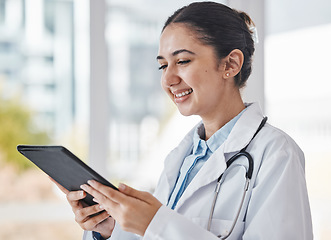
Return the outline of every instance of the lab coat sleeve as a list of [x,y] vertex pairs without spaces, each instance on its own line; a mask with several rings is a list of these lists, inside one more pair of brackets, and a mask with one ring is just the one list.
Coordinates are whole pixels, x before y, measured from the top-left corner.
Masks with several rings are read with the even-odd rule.
[[262,160],[252,192],[251,198],[247,209],[245,229],[243,237],[244,240],[275,239],[307,240],[313,239],[311,217],[305,178],[304,161],[304,155],[298,146],[289,138],[284,137],[282,141],[275,141],[266,148],[263,154]]
[[203,239],[214,240],[219,239],[215,235],[203,228],[194,223],[189,219],[165,206],[161,206],[149,225],[145,232],[144,239],[149,240],[171,240],[176,239],[180,240],[182,239],[199,240]]
[[92,231],[84,231],[82,240],[93,240],[93,238]]

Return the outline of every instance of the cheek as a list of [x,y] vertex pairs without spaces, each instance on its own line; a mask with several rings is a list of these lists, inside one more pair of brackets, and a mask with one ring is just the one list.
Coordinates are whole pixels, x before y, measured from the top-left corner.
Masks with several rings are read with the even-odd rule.
[[202,74],[198,72],[194,72],[196,73],[191,73],[188,75],[187,75],[185,79],[187,84],[194,89],[202,89],[206,87],[205,83],[206,84],[208,80],[208,75],[206,74]]
[[212,74],[212,72],[208,70],[204,70],[206,71],[203,71],[199,74],[197,74],[191,78],[190,86],[196,91],[195,93],[199,96],[207,97],[209,98],[214,97],[212,96],[216,94],[218,95],[219,94],[219,90],[222,88],[221,83],[221,82],[216,74]]

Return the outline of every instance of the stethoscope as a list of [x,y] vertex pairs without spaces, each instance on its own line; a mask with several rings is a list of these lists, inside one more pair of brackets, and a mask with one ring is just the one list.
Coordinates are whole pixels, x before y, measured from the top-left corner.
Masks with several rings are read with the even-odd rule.
[[[235,160],[242,156],[247,158],[248,162],[248,168],[246,172],[246,180],[244,190],[238,211],[237,212],[235,219],[229,231],[228,230],[225,236],[219,235],[216,237],[223,239],[225,239],[229,237],[233,230],[238,220],[240,213],[242,209],[246,194],[248,190],[250,181],[253,173],[254,162],[252,157],[246,150],[249,145],[254,138],[263,127],[267,121],[267,117],[264,117],[259,126],[257,130],[248,144],[236,154],[230,158],[227,162],[227,170]],[[216,201],[220,190],[221,182],[221,181],[223,174],[217,179],[217,184],[215,189],[213,201],[209,217],[208,222],[207,230],[210,231],[212,219],[215,208]]]

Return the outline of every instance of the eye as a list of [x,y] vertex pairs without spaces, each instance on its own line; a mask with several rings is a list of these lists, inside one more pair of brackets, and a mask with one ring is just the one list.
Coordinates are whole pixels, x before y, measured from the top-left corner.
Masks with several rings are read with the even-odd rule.
[[157,69],[161,70],[163,70],[168,66],[166,64],[162,65]]
[[177,62],[177,64],[182,65],[184,65],[192,61],[190,60],[181,60]]

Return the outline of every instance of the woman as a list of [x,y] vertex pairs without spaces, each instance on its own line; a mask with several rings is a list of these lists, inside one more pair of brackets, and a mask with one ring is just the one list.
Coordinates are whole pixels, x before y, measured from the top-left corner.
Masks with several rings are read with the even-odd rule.
[[[305,179],[303,153],[293,140],[283,132],[268,124],[264,124],[262,113],[257,103],[244,104],[240,92],[251,72],[251,64],[254,51],[254,43],[250,29],[254,25],[249,16],[221,4],[210,2],[202,2],[191,4],[176,11],[166,22],[161,35],[159,51],[157,58],[162,72],[162,87],[176,105],[183,116],[199,115],[202,121],[188,133],[179,145],[170,153],[165,161],[165,166],[154,195],[133,189],[123,184],[119,184],[119,192],[94,181],[90,181],[81,188],[85,191],[69,192],[61,188],[65,192],[75,214],[76,220],[85,231],[84,239],[140,239],[142,235],[144,239],[217,239],[221,236],[230,239],[312,239],[312,226]],[[246,170],[249,166],[246,157],[239,157],[227,168],[227,161],[244,147],[254,160],[254,168],[246,196],[242,197],[246,181]],[[92,194],[98,204],[90,207],[83,207],[79,201],[85,197],[86,192]],[[221,175],[219,195],[213,208],[214,192],[218,179]]]

